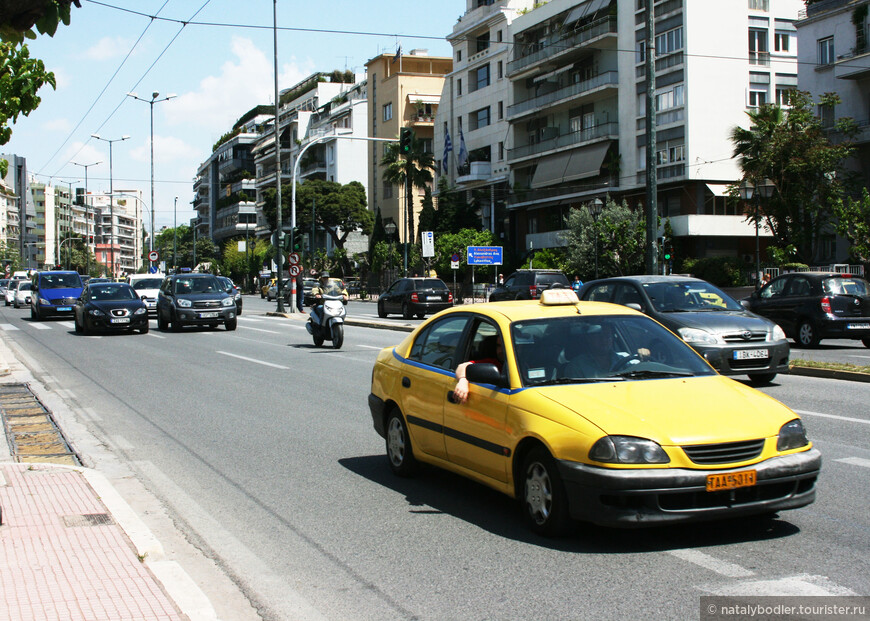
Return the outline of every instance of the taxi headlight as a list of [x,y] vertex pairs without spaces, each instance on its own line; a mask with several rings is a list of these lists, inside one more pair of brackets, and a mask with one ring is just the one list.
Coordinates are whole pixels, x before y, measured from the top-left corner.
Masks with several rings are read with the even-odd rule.
[[657,443],[647,439],[625,436],[605,436],[595,443],[589,453],[589,459],[596,461],[606,463],[639,464],[658,464],[669,463],[669,457]]
[[779,432],[777,443],[777,450],[781,451],[799,448],[807,445],[808,442],[804,428],[800,419],[795,419],[782,426]]
[[192,303],[191,300],[180,298],[181,299],[177,299],[177,305],[182,308],[188,308],[192,307]]
[[225,307],[235,306],[235,301],[233,297],[226,297],[221,300],[221,305]]
[[786,336],[783,329],[779,325],[775,325],[772,330],[770,339],[773,341],[786,340]]
[[724,344],[724,340],[719,336],[701,329],[684,327],[677,330],[678,335],[688,344],[711,345]]

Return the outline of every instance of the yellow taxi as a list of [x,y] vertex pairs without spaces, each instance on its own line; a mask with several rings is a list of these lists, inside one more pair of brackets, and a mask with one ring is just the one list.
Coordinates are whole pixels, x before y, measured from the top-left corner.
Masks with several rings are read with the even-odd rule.
[[[786,406],[748,386],[720,375],[681,339],[645,315],[625,306],[580,301],[571,289],[549,289],[539,299],[458,306],[434,315],[396,346],[381,350],[374,366],[369,404],[375,429],[385,440],[389,467],[399,476],[412,476],[421,462],[444,468],[501,491],[521,502],[524,519],[532,530],[544,535],[564,534],[574,519],[610,526],[635,527],[779,512],[813,503],[822,457],[808,440],[800,418]],[[455,370],[461,363],[465,381],[460,392]]]
[[277,278],[271,278],[263,282],[261,286],[261,298],[266,298],[270,288],[277,285]]

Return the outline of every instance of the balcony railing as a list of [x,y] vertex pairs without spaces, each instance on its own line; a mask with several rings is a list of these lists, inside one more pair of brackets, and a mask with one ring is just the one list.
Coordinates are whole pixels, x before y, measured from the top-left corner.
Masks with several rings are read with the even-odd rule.
[[571,98],[606,85],[618,85],[618,71],[609,71],[592,78],[549,93],[508,106],[507,113],[509,118],[527,111],[550,105],[559,100]]
[[518,147],[508,150],[508,160],[514,160],[563,147],[604,138],[618,136],[618,123],[612,122],[558,136],[554,138]]
[[[568,36],[543,43],[533,52],[509,62],[507,66],[507,72],[508,76],[545,59],[549,60],[561,53],[577,47],[595,38],[603,35],[617,32],[617,22],[616,17],[606,17],[588,25]],[[517,49],[522,49],[519,45]]]

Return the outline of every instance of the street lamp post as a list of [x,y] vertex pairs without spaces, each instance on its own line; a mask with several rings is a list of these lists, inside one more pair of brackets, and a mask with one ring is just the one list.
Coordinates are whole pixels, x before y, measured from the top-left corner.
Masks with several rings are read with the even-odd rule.
[[599,236],[598,219],[601,213],[603,206],[603,201],[599,198],[595,198],[592,202],[590,208],[590,212],[593,218],[595,233],[594,245],[595,265],[595,279],[599,279],[599,264],[598,241]]
[[173,232],[173,268],[177,268],[177,203],[178,197],[175,197],[174,202],[174,209]]
[[92,134],[91,136],[96,139],[108,142],[110,153],[110,237],[111,259],[111,268],[113,279],[116,275],[116,260],[114,242],[114,217],[113,206],[114,200],[112,162],[112,146],[113,142],[128,140],[131,136],[125,135],[117,139],[108,139],[100,137],[98,134]]
[[394,221],[390,220],[384,225],[385,232],[389,238],[390,244],[389,256],[390,260],[390,276],[386,284],[388,285],[392,278],[393,277],[392,272],[393,250],[394,236],[398,228]]
[[103,162],[99,161],[92,164],[81,164],[73,162],[73,164],[84,168],[85,172],[85,190],[83,199],[83,203],[85,212],[85,226],[86,230],[85,234],[86,240],[85,244],[86,266],[86,274],[90,274],[89,258],[90,250],[90,240],[91,240],[89,219],[88,200],[88,168],[102,163]]
[[177,96],[171,93],[162,99],[157,99],[159,92],[154,91],[150,100],[141,98],[134,92],[127,93],[127,96],[132,98],[149,104],[150,108],[150,149],[151,169],[150,173],[151,189],[151,233],[149,239],[149,251],[153,251],[154,229],[154,211],[155,207],[154,186],[154,125],[153,108],[155,103],[164,102]]
[[738,188],[739,194],[742,200],[748,201],[754,198],[755,244],[755,289],[760,288],[761,284],[760,251],[759,232],[760,218],[760,198],[769,199],[775,188],[773,182],[768,179],[764,179],[754,185],[745,178],[740,184]]

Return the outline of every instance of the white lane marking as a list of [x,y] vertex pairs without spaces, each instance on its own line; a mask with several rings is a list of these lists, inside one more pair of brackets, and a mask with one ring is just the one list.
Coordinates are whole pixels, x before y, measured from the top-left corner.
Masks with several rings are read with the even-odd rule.
[[248,316],[238,316],[238,320],[242,321],[255,322],[261,322],[264,320],[260,318],[256,318]]
[[227,352],[221,351],[217,351],[216,353],[239,359],[254,363],[279,369],[285,370],[289,370],[289,367],[284,366],[271,363]]
[[68,329],[74,329],[74,322],[62,321],[60,322],[56,322],[56,325],[59,325],[64,327]]
[[379,350],[384,349],[383,347],[375,346],[364,345],[360,344],[362,345],[358,345],[358,347],[369,349]]
[[153,333],[149,329],[149,333],[148,334],[153,337],[161,339],[165,339],[166,337],[162,335]]
[[32,323],[31,326],[33,329],[42,330],[50,330],[51,326],[39,323]]
[[274,331],[265,329],[249,327],[246,327],[246,330],[252,331],[256,331],[261,332],[273,334],[279,334],[279,332]]
[[0,326],[4,331],[17,331],[21,329],[11,324],[6,323],[2,323]]
[[847,417],[837,415],[820,413],[816,412],[799,410],[793,410],[797,413],[801,415],[817,416],[851,422],[855,422],[865,424],[870,424],[870,420]]
[[722,587],[718,587],[710,591],[717,595],[741,595],[764,596],[770,595],[783,596],[827,596],[836,595],[845,596],[857,594],[847,588],[837,585],[825,576],[802,574],[777,579],[744,581]]
[[847,354],[847,357],[850,357],[864,359],[870,359],[870,356],[859,355],[855,355]]
[[667,553],[678,558],[710,570],[716,573],[727,577],[738,578],[753,576],[754,572],[729,562],[721,560],[700,551],[689,549],[672,550]]
[[834,461],[863,467],[870,468],[870,460],[856,457],[851,457],[847,458],[843,458],[834,460]]

